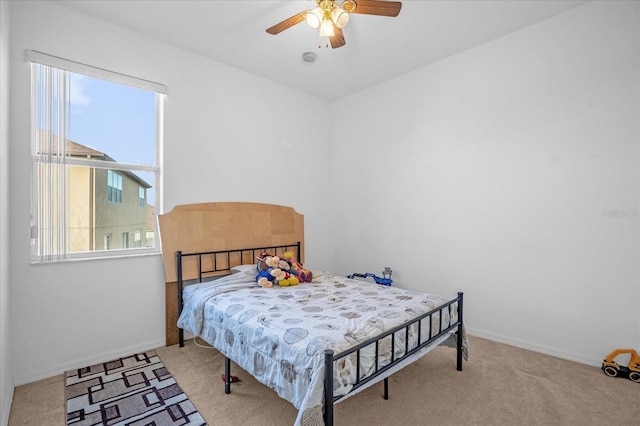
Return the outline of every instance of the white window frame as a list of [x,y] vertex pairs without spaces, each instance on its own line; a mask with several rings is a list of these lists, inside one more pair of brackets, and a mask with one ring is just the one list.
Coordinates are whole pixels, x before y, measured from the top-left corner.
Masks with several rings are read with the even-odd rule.
[[[155,193],[155,217],[163,211],[162,185],[163,179],[162,169],[164,124],[164,99],[168,89],[165,85],[69,60],[33,50],[26,50],[26,62],[41,64],[71,72],[151,91],[156,93],[156,151],[155,166],[146,166],[135,164],[75,158],[68,158],[67,164],[81,166],[122,171],[136,171],[151,172],[155,174],[155,184],[153,189]],[[71,253],[68,252],[54,256],[42,255],[36,252],[32,252],[31,263],[39,263],[58,262],[62,261],[103,258],[126,257],[161,253],[158,232],[157,220],[154,220],[154,247],[103,250]],[[31,212],[32,222],[31,236],[32,240],[38,235],[37,228],[38,207],[37,202],[32,194]],[[32,183],[32,191],[37,193],[36,183]],[[35,118],[32,111],[32,122]],[[36,137],[32,133],[32,140]],[[35,125],[31,124],[34,130]]]

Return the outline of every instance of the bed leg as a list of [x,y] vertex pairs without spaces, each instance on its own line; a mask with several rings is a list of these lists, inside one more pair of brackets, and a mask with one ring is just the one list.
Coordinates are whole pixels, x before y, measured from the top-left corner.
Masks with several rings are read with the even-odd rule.
[[323,412],[324,422],[325,426],[333,426],[333,351],[329,350],[325,350],[325,372],[324,389],[325,393],[324,398],[324,414]]
[[230,370],[230,359],[227,357],[225,357],[225,394],[230,394],[231,377]]
[[385,377],[384,380],[384,399],[387,400],[388,400],[388,377]]
[[457,370],[462,372],[462,360],[463,356],[462,352],[463,340],[463,293],[458,291],[458,319],[459,323],[457,333]]
[[[178,279],[177,282],[178,311],[177,313],[179,318],[181,314],[184,307],[183,295],[184,281],[183,283],[182,255],[182,251],[176,251],[176,263],[177,271],[176,271]],[[184,331],[182,328],[178,328],[179,340],[179,347],[184,347]]]

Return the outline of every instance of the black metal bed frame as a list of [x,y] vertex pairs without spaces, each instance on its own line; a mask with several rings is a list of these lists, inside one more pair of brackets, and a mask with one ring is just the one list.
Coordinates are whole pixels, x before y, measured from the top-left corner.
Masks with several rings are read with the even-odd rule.
[[[333,391],[333,371],[335,362],[354,353],[356,354],[356,382],[349,393],[353,392],[383,375],[384,385],[384,399],[388,400],[388,379],[391,369],[431,344],[436,340],[455,330],[457,355],[456,360],[456,369],[462,372],[463,344],[463,292],[458,292],[457,297],[438,307],[384,333],[359,344],[345,351],[336,354],[331,350],[326,350],[324,354],[325,375],[324,380],[324,422],[326,426],[333,426],[333,405],[350,394],[334,396]],[[270,251],[275,254],[280,250],[285,251],[296,248],[296,256],[300,259],[301,243],[287,245],[276,245],[244,249],[187,253],[177,250],[177,271],[178,283],[179,315],[184,307],[182,295],[185,283],[182,273],[182,262],[184,258],[196,257],[198,266],[198,278],[194,282],[201,282],[205,275],[211,276],[231,270],[230,262],[232,254],[238,254],[242,260],[245,253],[251,253],[251,260],[255,259],[256,255],[266,251]],[[374,345],[376,365],[374,373],[360,379],[360,351],[370,345]],[[391,339],[391,361],[383,367],[379,367],[379,348],[380,342],[385,339]],[[405,340],[404,354],[395,359],[395,337],[397,332],[404,332]],[[232,377],[230,371],[230,359],[225,356],[225,393],[229,395]],[[417,328],[417,344],[413,349],[409,349],[409,330],[412,326]],[[429,327],[429,337],[422,342],[422,320],[428,319]],[[212,256],[213,269],[202,270],[204,256]],[[179,346],[184,347],[184,330],[179,327]],[[433,315],[438,315],[438,330],[434,334],[433,325]],[[446,310],[448,314],[449,326],[443,325],[443,314]],[[457,320],[453,321],[453,305],[457,305]],[[218,267],[218,255],[223,257],[222,267]]]

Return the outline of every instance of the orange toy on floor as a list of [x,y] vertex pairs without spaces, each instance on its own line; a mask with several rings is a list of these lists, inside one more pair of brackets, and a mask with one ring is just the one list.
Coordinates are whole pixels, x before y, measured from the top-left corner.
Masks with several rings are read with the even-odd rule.
[[[602,364],[602,369],[607,376],[614,377],[625,377],[637,383],[640,383],[640,357],[634,349],[616,349],[606,356]],[[630,360],[627,366],[620,366],[615,360],[616,356],[627,354],[630,354]]]

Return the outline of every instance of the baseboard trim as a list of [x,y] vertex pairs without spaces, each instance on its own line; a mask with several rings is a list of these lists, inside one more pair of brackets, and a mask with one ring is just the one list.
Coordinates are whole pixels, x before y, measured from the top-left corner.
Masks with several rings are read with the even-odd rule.
[[165,339],[159,339],[121,348],[107,352],[70,360],[40,371],[32,372],[28,375],[18,376],[14,377],[15,386],[21,385],[52,377],[63,373],[67,371],[105,362],[122,357],[149,350],[165,346]]
[[[496,342],[548,355],[558,358],[564,359],[600,368],[602,361],[586,358],[581,354],[562,351],[558,351],[557,349],[518,339],[494,333],[467,327],[467,333],[471,336],[482,338]],[[473,351],[471,347],[469,351]]]

